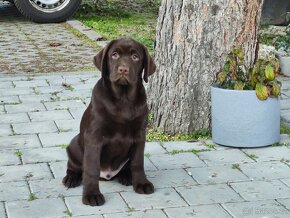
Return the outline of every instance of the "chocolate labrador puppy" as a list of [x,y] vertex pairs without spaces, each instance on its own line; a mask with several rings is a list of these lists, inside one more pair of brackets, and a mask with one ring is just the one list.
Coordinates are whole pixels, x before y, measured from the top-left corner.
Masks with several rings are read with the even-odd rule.
[[101,72],[102,76],[93,89],[91,101],[82,118],[80,126],[80,133],[72,139],[67,149],[67,153],[69,158],[67,166],[67,175],[63,178],[63,183],[66,187],[70,188],[78,186],[83,182],[83,196],[82,200],[84,204],[94,206],[99,206],[104,204],[105,200],[99,189],[99,178],[109,180],[114,177],[118,177],[119,182],[124,185],[133,185],[134,190],[138,193],[143,194],[150,194],[154,192],[154,186],[146,177],[144,170],[144,148],[146,139],[145,135],[148,118],[148,109],[146,101],[146,95],[142,80],[148,83],[148,77],[155,72],[155,65],[146,48],[141,44],[131,39],[123,38],[111,41],[107,46],[94,57],[94,63]]

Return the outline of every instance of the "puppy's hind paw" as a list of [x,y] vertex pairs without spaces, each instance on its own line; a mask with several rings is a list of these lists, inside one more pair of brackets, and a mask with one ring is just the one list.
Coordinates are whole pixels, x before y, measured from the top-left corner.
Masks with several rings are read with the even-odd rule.
[[82,177],[81,174],[71,172],[67,172],[67,175],[64,177],[62,183],[63,181],[64,186],[66,186],[68,188],[73,188],[78,186],[81,185],[82,181]]
[[132,176],[130,170],[131,169],[125,169],[127,170],[122,170],[118,175],[118,182],[123,185],[128,186],[132,185]]
[[104,204],[105,203],[105,199],[103,195],[100,192],[99,194],[95,194],[87,195],[83,196],[82,200],[83,204],[93,206],[100,206]]

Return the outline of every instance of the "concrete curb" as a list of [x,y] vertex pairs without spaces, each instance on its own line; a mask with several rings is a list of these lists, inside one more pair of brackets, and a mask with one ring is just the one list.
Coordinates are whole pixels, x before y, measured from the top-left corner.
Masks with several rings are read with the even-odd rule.
[[86,26],[81,22],[77,20],[73,19],[74,20],[69,20],[65,22],[73,28],[77,30],[84,35],[87,36],[90,40],[95,41],[96,41],[99,46],[104,47],[105,47],[108,42],[103,36],[96,32],[91,28]]

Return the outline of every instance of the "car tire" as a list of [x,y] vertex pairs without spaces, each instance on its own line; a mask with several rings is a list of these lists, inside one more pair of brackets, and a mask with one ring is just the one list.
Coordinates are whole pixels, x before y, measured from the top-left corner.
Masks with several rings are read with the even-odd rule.
[[56,22],[60,22],[64,21],[68,18],[73,15],[73,14],[78,8],[80,6],[81,0],[14,0],[14,2],[19,11],[26,17],[31,20],[37,22],[41,23]]

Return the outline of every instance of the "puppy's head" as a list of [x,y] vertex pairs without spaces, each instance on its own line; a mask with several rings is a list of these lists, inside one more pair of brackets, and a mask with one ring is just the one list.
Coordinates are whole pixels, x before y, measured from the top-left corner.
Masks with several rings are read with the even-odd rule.
[[155,71],[156,67],[154,62],[152,58],[149,54],[147,48],[134,40],[125,38],[120,39],[111,41],[109,44],[94,57],[94,63],[97,67],[102,73],[102,77],[109,80],[114,84],[123,86],[128,85],[132,85],[136,84],[138,80],[142,80],[142,73],[144,69],[144,73],[143,78],[145,82],[148,82],[148,76],[152,75]]

